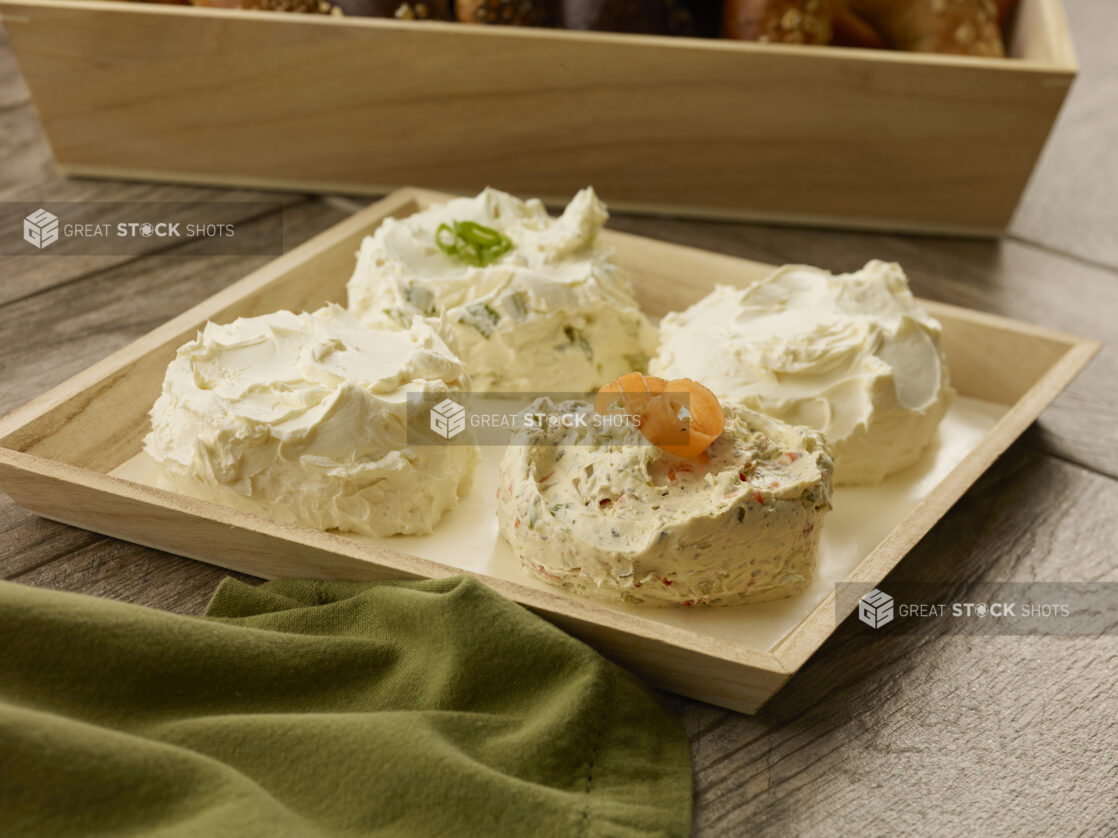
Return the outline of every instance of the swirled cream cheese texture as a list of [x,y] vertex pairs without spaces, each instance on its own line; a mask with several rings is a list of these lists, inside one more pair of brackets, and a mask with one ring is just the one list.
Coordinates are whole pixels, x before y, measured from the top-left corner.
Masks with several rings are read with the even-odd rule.
[[785,266],[763,280],[743,289],[722,286],[683,312],[670,314],[661,322],[661,347],[651,366],[655,375],[692,377],[702,381],[722,399],[736,402],[793,424],[821,429],[834,453],[836,481],[840,483],[873,483],[917,461],[931,440],[954,395],[941,342],[941,326],[918,305],[899,265],[872,260],[861,271],[838,275],[808,266]]
[[369,329],[339,306],[329,306],[313,313],[278,312],[219,325],[209,322],[196,338],[181,347],[166,373],[161,394],[151,412],[152,428],[145,441],[145,451],[162,465],[168,488],[311,527],[378,535],[429,533],[467,490],[478,455],[476,446],[406,445],[406,396],[409,391],[442,393],[468,388],[464,367],[432,329],[419,322],[408,331],[380,332]]
[[583,414],[584,421],[567,428],[542,426],[521,430],[501,461],[497,519],[502,533],[528,572],[546,582],[585,596],[649,605],[717,606],[765,601],[799,594],[809,583],[815,570],[822,518],[830,508],[833,464],[820,432],[797,428],[739,406],[727,406],[725,431],[708,448],[709,462],[680,458],[650,445],[637,430],[613,425],[595,426],[593,407],[572,401],[554,405],[542,398],[530,410],[537,413]]
[[[476,197],[456,199],[400,220],[386,219],[359,249],[356,269],[348,284],[349,308],[367,323],[382,328],[402,328],[423,317],[437,327],[466,364],[475,389],[493,391],[590,391],[633,369],[644,369],[655,347],[656,333],[637,306],[629,280],[597,239],[609,213],[590,187],[579,192],[559,218],[551,218],[539,200],[524,201],[489,187]],[[513,248],[489,266],[475,267],[440,250],[434,241],[439,225],[468,220],[498,230],[511,240]]]

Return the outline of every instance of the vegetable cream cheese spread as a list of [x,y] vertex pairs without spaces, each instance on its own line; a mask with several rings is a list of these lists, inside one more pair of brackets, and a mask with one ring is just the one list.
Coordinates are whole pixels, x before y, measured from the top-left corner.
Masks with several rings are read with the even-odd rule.
[[787,266],[745,289],[721,286],[687,310],[663,318],[659,355],[652,361],[652,373],[668,377],[689,376],[699,378],[724,401],[736,402],[791,423],[821,429],[833,451],[838,483],[873,483],[917,461],[933,436],[954,395],[940,342],[941,328],[916,302],[899,265],[872,260],[859,272],[837,275],[807,266]]
[[595,423],[593,408],[579,402],[552,403],[541,398],[528,411],[587,416],[564,427],[536,426],[520,430],[501,462],[498,495],[498,527],[528,572],[547,582],[587,596],[654,605],[731,605],[797,595],[807,586],[815,569],[822,518],[830,508],[833,464],[820,432],[794,427],[739,406],[725,406],[724,432],[708,447],[709,462],[678,457],[650,445],[632,425]]
[[[596,242],[608,215],[604,205],[588,187],[577,194],[559,218],[551,218],[538,200],[523,201],[490,187],[474,198],[460,198],[400,220],[388,219],[360,247],[356,269],[348,285],[349,307],[368,324],[401,329],[424,317],[443,331],[468,368],[475,389],[493,391],[588,392],[633,369],[644,369],[655,346],[655,331],[638,308],[627,276],[613,263],[609,251]],[[503,241],[480,254],[451,247],[455,226],[465,223],[480,231],[480,242]]]
[[369,329],[339,306],[329,306],[313,313],[278,312],[219,325],[208,323],[195,339],[182,346],[167,370],[161,395],[151,411],[152,428],[145,441],[145,451],[162,465],[168,488],[312,527],[379,535],[428,533],[467,490],[478,454],[475,446],[406,445],[406,396],[409,391],[443,393],[468,387],[464,367],[432,329],[418,322],[407,331],[380,332]]

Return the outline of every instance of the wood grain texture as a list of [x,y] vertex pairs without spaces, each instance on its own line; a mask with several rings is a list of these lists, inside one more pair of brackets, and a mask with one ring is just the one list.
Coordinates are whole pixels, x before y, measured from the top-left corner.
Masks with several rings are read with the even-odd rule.
[[[1115,772],[1118,652],[1113,639],[973,638],[909,635],[876,638],[849,620],[767,709],[751,718],[685,699],[672,698],[690,734],[696,771],[696,828],[699,836],[981,835],[993,838],[1027,835],[1110,836],[1117,834],[1118,776]],[[1109,347],[1041,419],[1042,437],[1014,446],[882,585],[895,586],[932,575],[963,591],[972,578],[1069,578],[1114,572],[1115,481],[1040,452],[1052,451],[1114,474],[1114,445],[1087,445],[1084,438],[1112,427],[1115,374],[1088,377],[1109,357]],[[997,245],[619,217],[613,226],[764,261],[810,261],[838,269],[858,266],[869,256],[897,257],[910,270],[919,294],[1113,340],[1111,288],[1118,274],[1019,243]],[[23,582],[109,596],[185,613],[200,613],[221,572],[203,565],[36,518],[0,496],[0,574]],[[17,398],[9,394],[14,382],[41,377],[42,390],[95,359],[120,314],[103,304],[112,294],[112,271],[83,278],[80,265],[66,294],[55,293],[55,326],[45,306],[27,328],[19,317],[0,324],[0,349],[54,329],[36,353],[11,354],[0,380],[0,399],[10,408],[33,389],[24,382]],[[196,300],[243,275],[245,265],[200,257],[178,276],[177,291],[142,281],[143,261],[136,266],[129,300],[155,322],[176,314],[186,296]],[[41,142],[33,111],[23,108],[8,122],[0,106],[0,147],[17,131],[27,149]],[[17,178],[34,191],[35,155],[17,152],[0,156],[0,188]],[[1036,208],[1039,231],[1063,228],[1062,249],[1078,244],[1075,226],[1062,223],[1066,207],[1042,201]],[[1079,52],[1111,50],[1109,31],[1077,30]],[[1085,73],[1076,86],[1077,96],[1106,91],[1108,79]],[[1097,115],[1083,120],[1081,133],[1066,139],[1073,148],[1088,146]],[[1098,179],[1114,181],[1115,162],[1100,153]],[[1113,212],[1118,195],[1102,194],[1094,202],[1099,213]],[[1069,157],[1051,174],[1071,176],[1081,166]],[[1067,0],[1074,26],[1079,5],[1108,6],[1091,0]],[[11,59],[0,45],[0,80]],[[5,262],[3,284],[20,278]],[[136,331],[114,337],[123,346]],[[10,89],[0,81],[0,102]],[[97,313],[80,317],[83,304]]]
[[[0,195],[0,199],[23,203],[33,194],[46,206],[52,207],[64,224],[103,224],[129,218],[130,214],[119,207],[118,202],[141,202],[158,206],[150,211],[157,218],[177,217],[193,203],[213,201],[219,193],[235,205],[221,210],[220,222],[236,224],[241,233],[253,234],[253,228],[246,228],[246,222],[278,215],[279,207],[293,206],[307,199],[302,196],[271,196],[243,191],[223,192],[164,185],[121,184],[122,188],[104,191],[89,181],[59,181],[43,196],[34,186]],[[152,239],[133,239],[126,247],[135,251],[96,255],[62,255],[42,253],[4,256],[5,265],[13,273],[12,280],[0,286],[0,302],[16,301],[54,287],[62,287],[76,278],[134,262],[139,256],[161,254],[169,256],[194,255],[200,248],[198,242]],[[256,225],[260,242],[259,252],[277,255],[273,243],[264,227]],[[218,220],[213,211],[198,213],[214,222]],[[244,253],[252,250],[250,243],[244,242]],[[50,201],[65,201],[61,209]],[[108,207],[102,201],[112,202]]]
[[30,95],[9,45],[6,32],[0,22],[0,112],[12,109],[30,103]]
[[[691,736],[696,769],[698,835],[806,836],[975,835],[1111,835],[1118,826],[1118,775],[1112,755],[1118,748],[1118,637],[1092,638],[952,636],[945,621],[925,620],[913,634],[881,635],[851,618],[758,716],[749,719],[701,705],[678,703]],[[1118,580],[1118,569],[1108,545],[1118,539],[1118,483],[1016,445],[880,586],[895,597],[926,597],[929,583],[948,601],[964,597],[970,582],[981,580]]]
[[1012,236],[1111,267],[1118,266],[1118,205],[1113,174],[1118,168],[1118,106],[1118,53],[1112,40],[1098,34],[1118,30],[1118,3],[1095,0],[1065,0],[1072,34],[1081,65],[1081,75],[1070,94],[1010,228]]
[[[92,202],[143,202],[164,204],[168,212],[193,203],[211,201],[234,202],[262,202],[289,207],[307,200],[304,195],[139,183],[108,183],[62,178],[51,161],[50,151],[39,127],[32,108],[25,98],[20,102],[22,84],[19,76],[6,76],[4,65],[0,65],[0,159],[4,159],[4,177],[0,178],[0,202],[74,202],[64,221],[68,223],[104,222],[107,217],[118,217]],[[144,247],[141,253],[44,258],[45,254],[3,256],[5,275],[0,287],[0,304],[41,293],[52,287],[61,287],[77,278],[132,262],[142,255],[161,253],[174,256],[184,244],[163,242],[153,238],[141,241]],[[260,207],[249,205],[227,219],[239,223],[260,213]],[[11,107],[4,108],[5,98],[14,101]],[[3,50],[0,56],[12,57],[9,51]]]
[[64,527],[30,514],[6,495],[0,495],[0,539],[2,543],[0,550],[0,578],[10,578],[70,555],[77,551],[102,540],[100,536],[90,532],[68,527]]
[[[200,614],[222,578],[230,576],[246,581],[254,581],[251,577],[206,565],[127,542],[95,536],[89,543],[79,546],[67,554],[65,562],[44,562],[5,578],[18,583],[95,595],[185,614]],[[74,532],[73,528],[52,524],[59,530]]]
[[[305,196],[295,194],[128,182],[107,183],[61,177],[51,159],[51,151],[37,120],[25,83],[7,43],[7,33],[0,26],[0,157],[3,161],[3,175],[0,179],[0,202],[76,202],[73,211],[65,218],[68,223],[104,221],[104,210],[90,202],[140,202],[166,204],[170,210],[197,202],[265,202],[288,206],[307,200]],[[0,304],[66,284],[75,278],[131,262],[144,253],[176,252],[176,245],[146,239],[143,253],[45,258],[41,256],[3,256],[5,275],[0,287]],[[245,213],[229,219],[239,223],[259,210],[245,207]]]
[[990,235],[1005,229],[1072,79],[1057,0],[1022,0],[1022,58],[1006,60],[882,51],[823,49],[686,38],[659,38],[518,28],[249,13],[147,4],[2,0],[11,38],[60,165],[75,173],[299,189],[374,192],[410,184],[473,192],[492,182],[514,192],[555,198],[592,181],[611,205],[694,214]]
[[[274,258],[270,256],[192,256],[201,246],[196,243],[177,248],[175,252],[133,258],[114,268],[99,268],[76,282],[56,283],[57,275],[43,270],[36,281],[45,287],[0,307],[0,334],[22,334],[24,339],[0,342],[0,378],[6,382],[0,394],[0,414],[5,413],[166,321],[168,311],[182,312]],[[345,215],[321,202],[290,206],[284,213],[285,240],[298,242],[338,222]],[[242,227],[245,237],[252,236],[253,224]],[[30,257],[49,264],[50,258]],[[65,261],[90,257],[61,257]]]

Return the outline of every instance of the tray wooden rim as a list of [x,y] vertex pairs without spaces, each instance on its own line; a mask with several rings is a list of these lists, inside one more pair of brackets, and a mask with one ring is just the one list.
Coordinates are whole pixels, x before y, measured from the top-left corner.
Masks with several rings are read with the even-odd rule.
[[[444,576],[463,572],[457,567],[354,541],[343,536],[277,522],[259,515],[172,493],[21,450],[30,440],[19,436],[53,410],[117,377],[136,359],[194,331],[202,321],[216,316],[331,246],[373,227],[387,216],[446,200],[449,194],[406,187],[358,212],[203,301],[0,419],[0,486],[14,496],[23,494],[19,481],[34,477],[54,486],[66,485],[138,505],[215,523],[256,536],[304,546],[316,553],[364,562],[373,570],[418,577]],[[764,678],[764,698],[721,699],[704,694],[699,697],[753,713],[827,640],[837,625],[833,590],[772,650],[761,650],[578,599],[482,574],[474,574],[491,588],[563,625],[592,634],[600,630],[674,649],[703,660],[727,664]],[[1101,347],[1101,342],[1008,318],[941,303],[922,301],[933,314],[947,315],[978,325],[1057,342],[1067,347],[1057,361],[1012,405],[970,455],[956,466],[860,563],[847,580],[875,585],[889,572],[1074,377]],[[608,239],[677,254],[693,253],[731,269],[768,269],[760,263],[607,230]],[[260,567],[194,555],[196,559],[260,575]],[[44,515],[62,522],[120,536],[57,513]],[[677,682],[668,688],[687,692]]]
[[[84,176],[211,184],[270,190],[378,195],[409,182],[472,193],[494,181],[515,192],[554,199],[594,181],[613,207],[640,213],[989,238],[1006,228],[1078,70],[1061,0],[1026,0],[1018,7],[1006,59],[728,42],[718,40],[284,14],[97,0],[0,0],[0,11],[60,170]],[[445,85],[446,68],[473,62],[479,71],[461,90],[494,129],[480,134],[454,119],[444,142],[398,143],[398,133],[422,132],[466,101]],[[813,164],[798,166],[786,140],[789,130],[800,136]],[[355,83],[371,66],[391,81],[381,85]],[[748,160],[728,174],[720,160],[740,157],[745,148]],[[943,133],[943,125],[973,125],[966,137]],[[892,137],[888,159],[876,152],[875,138]],[[1009,153],[1000,148],[1007,130],[1017,139]],[[494,142],[516,149],[515,155],[493,154]],[[230,61],[224,45],[254,61]],[[322,145],[321,120],[330,121],[329,141]],[[292,72],[310,62],[322,73]],[[586,106],[573,117],[569,105],[576,99]],[[265,76],[287,82],[255,87]],[[692,155],[694,147],[709,147],[712,155]],[[200,125],[199,108],[214,117]],[[130,67],[148,68],[140,79]]]
[[1037,0],[1054,55],[1051,61],[1012,58],[997,60],[975,56],[848,48],[824,50],[809,46],[790,44],[770,44],[722,39],[573,30],[537,27],[470,26],[450,21],[406,21],[384,18],[319,15],[300,15],[276,11],[227,9],[161,4],[124,3],[119,0],[3,0],[0,4],[0,21],[22,22],[19,9],[41,7],[104,12],[110,14],[158,15],[272,21],[295,25],[358,27],[401,32],[446,32],[465,37],[486,38],[552,39],[613,45],[638,44],[653,45],[672,50],[714,50],[745,53],[798,56],[815,60],[856,63],[882,61],[889,64],[966,67],[997,72],[1031,72],[1075,75],[1078,71],[1078,63],[1068,29],[1062,0]]

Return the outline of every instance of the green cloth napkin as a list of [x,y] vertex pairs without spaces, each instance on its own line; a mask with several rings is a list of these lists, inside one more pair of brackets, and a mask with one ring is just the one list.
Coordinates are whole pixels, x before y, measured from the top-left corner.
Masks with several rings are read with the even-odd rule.
[[691,782],[687,741],[677,721],[638,680],[563,632],[463,575],[444,580],[368,584],[287,580],[252,587],[227,578],[219,587],[204,618],[186,617],[101,599],[0,582],[0,836],[370,836],[686,836],[690,826]]

